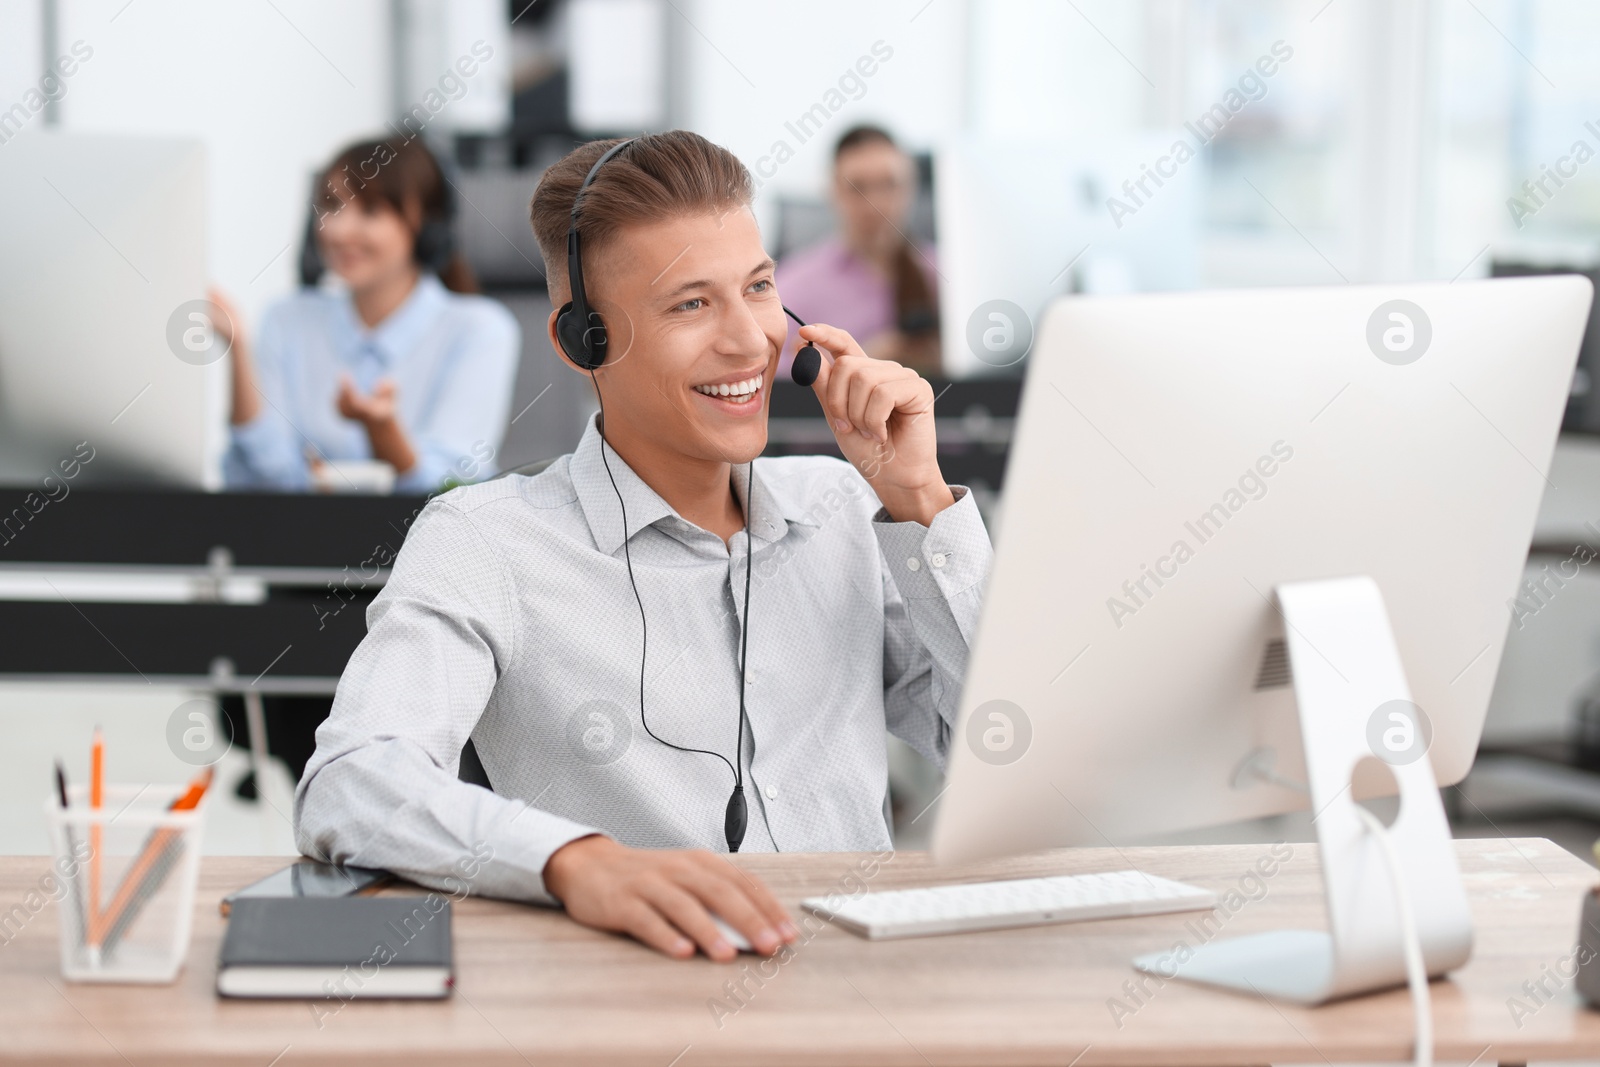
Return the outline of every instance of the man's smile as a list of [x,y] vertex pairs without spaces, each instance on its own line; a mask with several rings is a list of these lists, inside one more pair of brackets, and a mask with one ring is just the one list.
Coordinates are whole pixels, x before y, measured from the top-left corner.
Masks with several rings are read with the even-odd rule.
[[701,394],[719,401],[738,406],[746,405],[756,398],[764,384],[764,369],[744,377],[730,377],[721,379],[715,382],[692,385],[692,389]]

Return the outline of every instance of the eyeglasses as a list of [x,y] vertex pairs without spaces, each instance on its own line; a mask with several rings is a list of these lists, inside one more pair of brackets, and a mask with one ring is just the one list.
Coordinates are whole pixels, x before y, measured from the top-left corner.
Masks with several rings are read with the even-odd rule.
[[861,198],[866,199],[885,197],[901,192],[908,187],[909,183],[903,179],[892,177],[870,180],[854,181],[842,175],[840,179],[848,189]]

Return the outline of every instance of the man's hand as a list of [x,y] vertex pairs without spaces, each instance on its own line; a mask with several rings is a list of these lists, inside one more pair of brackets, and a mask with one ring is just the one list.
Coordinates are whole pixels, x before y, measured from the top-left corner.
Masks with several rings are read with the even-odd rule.
[[696,944],[713,960],[730,963],[739,953],[718,931],[711,918],[712,912],[740,933],[762,954],[771,955],[800,934],[785,910],[762,883],[718,856],[702,850],[652,850],[628,848],[607,837],[594,835],[570,842],[551,855],[543,871],[546,888],[563,902],[569,915],[582,924],[602,930],[624,932],[667,955],[681,959],[694,955]]
[[847,331],[816,323],[801,328],[798,335],[830,353],[813,386],[845,457],[862,473],[894,521],[915,521],[927,526],[938,512],[954,503],[954,498],[938,467],[933,413],[934,395],[930,384],[913,370],[889,361],[870,359]]

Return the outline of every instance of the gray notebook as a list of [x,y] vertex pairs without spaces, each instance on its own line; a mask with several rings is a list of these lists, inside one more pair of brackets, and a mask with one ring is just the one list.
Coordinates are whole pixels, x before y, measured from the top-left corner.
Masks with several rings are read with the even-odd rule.
[[452,985],[451,903],[436,895],[329,898],[240,898],[233,904],[219,960],[217,990],[223,996],[298,998],[435,998],[447,996]]

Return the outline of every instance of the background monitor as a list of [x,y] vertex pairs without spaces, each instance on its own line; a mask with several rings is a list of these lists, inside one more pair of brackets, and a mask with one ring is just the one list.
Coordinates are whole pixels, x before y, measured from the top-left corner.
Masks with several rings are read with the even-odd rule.
[[[1600,434],[1600,345],[1600,301],[1591,310],[1572,383],[1562,427],[1564,433]],[[1600,282],[1600,266],[1554,262],[1534,262],[1526,259],[1495,256],[1490,265],[1490,276],[1495,277],[1516,277],[1558,274],[1581,274],[1594,283]]]
[[1196,283],[1203,164],[1191,157],[1180,164],[1173,152],[1175,144],[1194,140],[1183,133],[1162,131],[1072,141],[971,136],[954,139],[937,153],[934,174],[940,272],[940,315],[944,373],[955,377],[1017,372],[1048,301],[1068,292],[1119,293],[1193,288]]
[[[1473,761],[1593,293],[1582,276],[1489,281],[1060,299],[1049,310],[1029,366],[1005,489],[1006,518],[969,667],[933,849],[946,862],[1066,845],[1119,842],[1304,808],[1304,794],[1239,773],[1249,759],[1270,748],[1283,779],[1305,782],[1300,733],[1274,591],[1279,582],[1370,575],[1383,597],[1412,698],[1432,725],[1426,755],[1441,786],[1461,780]],[[985,736],[999,707],[1010,732]]]
[[227,358],[207,332],[206,282],[206,153],[198,140],[30,132],[9,140],[0,156],[0,344],[0,483],[35,483],[86,441],[94,458],[80,468],[82,482],[144,482],[210,489],[221,488],[221,456],[226,444]]

